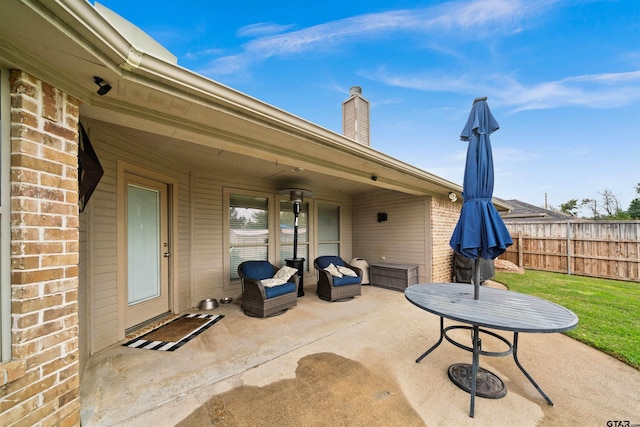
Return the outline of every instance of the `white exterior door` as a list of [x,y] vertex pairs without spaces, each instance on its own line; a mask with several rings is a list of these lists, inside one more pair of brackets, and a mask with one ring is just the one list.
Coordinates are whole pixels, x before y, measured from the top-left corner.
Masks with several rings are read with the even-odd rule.
[[135,175],[126,174],[126,288],[125,328],[130,328],[169,311],[169,260],[170,256],[168,222],[168,191],[167,184]]

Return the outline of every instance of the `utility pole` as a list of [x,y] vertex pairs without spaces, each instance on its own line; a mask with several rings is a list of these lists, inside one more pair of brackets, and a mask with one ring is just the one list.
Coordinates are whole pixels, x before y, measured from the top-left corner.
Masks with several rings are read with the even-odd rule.
[[544,200],[545,200],[544,203],[545,210],[548,210],[548,205],[547,194],[545,191]]

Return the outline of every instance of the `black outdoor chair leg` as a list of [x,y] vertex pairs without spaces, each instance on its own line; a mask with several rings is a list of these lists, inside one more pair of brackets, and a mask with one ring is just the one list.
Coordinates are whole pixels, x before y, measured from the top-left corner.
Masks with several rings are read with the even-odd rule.
[[444,324],[443,317],[440,317],[440,337],[436,344],[435,344],[424,353],[418,358],[416,359],[416,363],[418,363],[429,354],[442,343],[444,336],[444,330],[443,326]]
[[513,349],[513,357],[516,364],[523,373],[545,399],[550,406],[553,406],[553,402],[551,400],[538,385],[528,373],[522,366],[519,361],[517,356],[518,342],[518,332],[514,332]]

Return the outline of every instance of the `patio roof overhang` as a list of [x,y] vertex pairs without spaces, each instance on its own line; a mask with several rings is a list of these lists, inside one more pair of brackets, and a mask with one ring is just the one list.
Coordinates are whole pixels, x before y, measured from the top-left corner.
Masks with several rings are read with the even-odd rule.
[[[179,66],[166,57],[162,59],[137,48],[88,2],[53,0],[8,0],[3,2],[3,12],[0,17],[0,66],[25,70],[83,101],[81,116],[111,127],[126,138],[191,163],[194,168],[230,168],[239,173],[247,173],[278,186],[304,185],[310,188],[338,188],[349,194],[384,188],[415,195],[437,195],[446,197],[449,192],[461,193],[461,186],[406,163]],[[114,88],[107,95],[99,96],[92,76],[100,76]],[[500,210],[508,209],[508,205],[493,201]]]

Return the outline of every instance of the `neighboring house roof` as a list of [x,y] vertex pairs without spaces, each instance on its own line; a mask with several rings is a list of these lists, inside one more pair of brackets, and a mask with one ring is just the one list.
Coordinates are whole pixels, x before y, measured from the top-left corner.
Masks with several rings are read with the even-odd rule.
[[[338,188],[348,195],[383,188],[415,195],[432,195],[447,197],[450,192],[461,193],[461,186],[392,157],[179,66],[172,55],[126,20],[117,18],[85,1],[45,0],[34,2],[5,0],[0,20],[0,66],[20,69],[37,74],[38,78],[83,101],[80,114],[97,126],[106,125],[117,131],[118,137],[154,151],[172,149],[166,154],[173,160],[184,160],[203,169],[229,171],[258,179],[275,187]],[[114,88],[107,94],[98,96],[93,76],[98,76]],[[509,207],[493,200],[499,211]]]
[[554,221],[576,219],[575,216],[561,212],[547,209],[513,199],[502,201],[511,206],[512,210],[508,212],[503,212],[501,216],[505,222],[514,221]]

